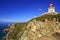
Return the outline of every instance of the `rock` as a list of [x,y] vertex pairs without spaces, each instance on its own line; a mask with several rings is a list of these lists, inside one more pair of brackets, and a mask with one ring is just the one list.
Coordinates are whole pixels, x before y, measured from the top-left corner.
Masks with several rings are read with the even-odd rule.
[[5,32],[9,32],[9,29],[7,28],[3,30]]
[[[57,32],[57,33],[60,33],[60,23],[56,21],[56,19],[54,17],[52,21],[50,20],[45,19],[45,21],[38,21],[34,19],[34,20],[30,21],[30,22],[29,21],[25,28],[23,29],[23,31],[20,32],[19,28],[20,28],[20,25],[19,28],[15,31],[15,25],[13,25],[9,28],[9,35],[10,33],[13,33],[13,32],[15,33],[18,29],[19,33],[14,34],[16,35],[16,40],[57,40],[55,36],[52,36],[53,34]],[[15,37],[13,37],[9,39],[10,40],[10,39],[14,40],[14,39],[11,39]],[[9,36],[7,37],[8,38]],[[14,32],[15,31],[15,32]],[[14,35],[13,35],[14,36]]]
[[44,36],[40,37],[40,39],[38,40],[58,40],[53,36]]

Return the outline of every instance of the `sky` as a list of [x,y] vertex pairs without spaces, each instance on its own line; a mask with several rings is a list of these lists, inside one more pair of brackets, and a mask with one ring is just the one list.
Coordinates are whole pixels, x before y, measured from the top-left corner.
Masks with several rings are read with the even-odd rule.
[[[50,3],[53,3],[56,10],[56,12],[60,12],[60,0],[0,0],[0,22],[26,22],[37,16],[41,16],[43,14],[41,13],[47,12],[48,8]],[[42,10],[39,10],[40,9]]]

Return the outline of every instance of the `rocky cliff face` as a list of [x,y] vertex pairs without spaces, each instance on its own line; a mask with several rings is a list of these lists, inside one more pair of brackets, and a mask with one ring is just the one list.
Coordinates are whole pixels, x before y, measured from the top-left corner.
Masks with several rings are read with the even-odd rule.
[[46,20],[45,22],[33,20],[34,21],[29,22],[29,23],[26,29],[19,40],[40,40],[40,37],[44,36],[48,36],[48,37],[53,35],[53,34],[57,32],[58,33],[60,33],[60,23],[57,23],[59,22],[52,20],[54,21],[48,21]]
[[[10,30],[10,32],[8,32],[8,35],[6,36],[6,40],[58,40],[54,36],[51,36],[56,33],[60,33],[60,23],[59,23],[59,19],[60,17],[59,16],[53,15],[52,16],[48,15],[46,16],[46,15],[42,16],[43,19],[41,19],[41,17],[40,18],[38,17],[38,19],[36,18],[33,19],[34,19],[24,24],[24,25],[21,25],[19,24],[20,26],[15,25],[14,27],[11,27],[11,28],[14,28],[13,31]],[[22,29],[19,28],[24,27]],[[42,22],[41,20],[43,20]],[[54,17],[52,18],[52,17]],[[51,19],[49,20],[49,19]],[[45,17],[44,17],[45,16]],[[55,16],[55,17],[54,16]],[[49,18],[48,17],[49,17]],[[58,18],[57,18],[58,17]],[[39,19],[39,20],[38,19]],[[41,20],[40,19],[41,19]],[[52,19],[52,20],[51,20]],[[16,26],[16,27],[15,26]],[[21,30],[22,30],[22,31]]]

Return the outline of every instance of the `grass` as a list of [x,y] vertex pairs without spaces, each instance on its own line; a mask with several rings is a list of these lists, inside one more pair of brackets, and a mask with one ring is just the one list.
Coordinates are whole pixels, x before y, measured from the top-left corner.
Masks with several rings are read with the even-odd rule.
[[11,38],[15,40],[16,38],[17,40],[17,34],[23,30],[25,23],[18,23],[14,25],[16,26],[16,28],[13,32],[9,34],[9,38]]
[[[54,18],[58,19],[56,18],[58,18],[59,23],[60,21],[59,22],[60,18],[60,14],[52,15],[48,15],[44,14],[46,15],[40,16],[41,17],[34,18],[26,23],[17,23],[15,24],[16,28],[13,32],[9,34],[9,38],[11,38],[15,40],[17,39],[17,34],[19,34],[19,32],[22,32],[24,27],[26,27],[30,21],[33,21],[35,19],[38,21],[40,20],[41,21],[45,21],[45,19],[52,20]],[[19,35],[20,36],[23,34]],[[25,26],[25,24],[26,24],[26,25]]]

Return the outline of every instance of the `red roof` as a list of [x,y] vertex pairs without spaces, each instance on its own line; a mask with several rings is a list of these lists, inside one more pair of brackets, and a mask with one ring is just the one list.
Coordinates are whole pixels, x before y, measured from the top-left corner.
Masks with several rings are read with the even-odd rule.
[[53,4],[51,2],[49,6],[52,7],[53,7]]

